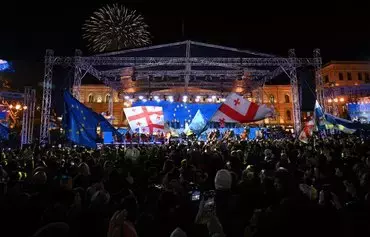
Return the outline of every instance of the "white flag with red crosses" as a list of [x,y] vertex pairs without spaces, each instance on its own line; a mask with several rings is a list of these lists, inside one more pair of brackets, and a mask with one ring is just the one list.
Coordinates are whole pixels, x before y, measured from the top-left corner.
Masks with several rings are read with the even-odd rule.
[[131,129],[134,132],[142,133],[157,134],[161,134],[164,130],[164,118],[163,111],[162,107],[158,106],[135,106],[137,107],[124,108],[124,112],[125,114]]
[[306,122],[298,138],[301,142],[306,143],[308,143],[309,138],[311,137],[315,128],[315,123],[314,119],[310,120],[311,121]]
[[225,123],[243,123],[256,121],[261,120],[267,117],[272,117],[274,114],[274,110],[266,105],[264,104],[259,105],[250,101],[246,99],[241,96],[234,93],[231,93],[226,99],[224,103],[221,105],[212,118],[212,122],[219,122],[221,126]]

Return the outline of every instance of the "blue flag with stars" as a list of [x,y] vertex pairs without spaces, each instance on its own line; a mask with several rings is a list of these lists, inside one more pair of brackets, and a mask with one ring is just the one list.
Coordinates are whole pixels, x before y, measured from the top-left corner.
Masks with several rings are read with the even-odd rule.
[[76,99],[67,91],[64,91],[64,97],[65,109],[63,119],[63,123],[67,138],[73,142],[79,145],[85,146],[91,148],[96,148],[99,138],[97,132],[97,128],[102,121],[102,117],[81,103]]
[[0,125],[0,140],[8,140],[9,138],[9,128],[3,124],[1,122]]

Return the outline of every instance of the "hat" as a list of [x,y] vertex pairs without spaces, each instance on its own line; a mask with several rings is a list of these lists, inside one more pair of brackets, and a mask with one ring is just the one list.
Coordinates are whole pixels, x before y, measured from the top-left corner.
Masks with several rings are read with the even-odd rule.
[[187,237],[186,233],[181,229],[180,228],[176,228],[171,234],[170,237]]
[[231,188],[232,182],[232,177],[229,171],[225,169],[222,169],[218,171],[215,177],[215,186],[216,190],[228,190]]

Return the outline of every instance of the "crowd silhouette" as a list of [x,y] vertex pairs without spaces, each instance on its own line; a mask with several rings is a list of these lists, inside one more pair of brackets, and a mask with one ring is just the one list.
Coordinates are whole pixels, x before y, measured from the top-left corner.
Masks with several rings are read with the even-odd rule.
[[370,188],[370,140],[353,135],[335,135],[313,138],[306,144],[292,138],[268,139],[245,141],[231,137],[222,140],[210,139],[206,141],[178,141],[160,145],[127,145],[123,147],[104,147],[95,151],[79,147],[42,147],[34,146],[21,150],[2,149],[0,175],[1,179],[1,219],[0,224],[2,236],[23,236],[64,237],[68,236],[111,237],[159,236],[168,237],[217,237],[318,236],[365,236],[370,234],[369,192]]

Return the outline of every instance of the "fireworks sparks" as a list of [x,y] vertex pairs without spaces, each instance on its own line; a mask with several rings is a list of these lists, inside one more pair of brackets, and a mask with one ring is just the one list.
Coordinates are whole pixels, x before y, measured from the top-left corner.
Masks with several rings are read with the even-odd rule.
[[143,46],[147,45],[151,43],[150,34],[148,30],[148,26],[144,21],[143,17],[134,10],[130,10],[118,4],[111,5],[113,6],[108,5],[96,11],[85,23],[82,29],[84,30],[83,38],[87,40],[89,49],[95,53],[118,50]]

